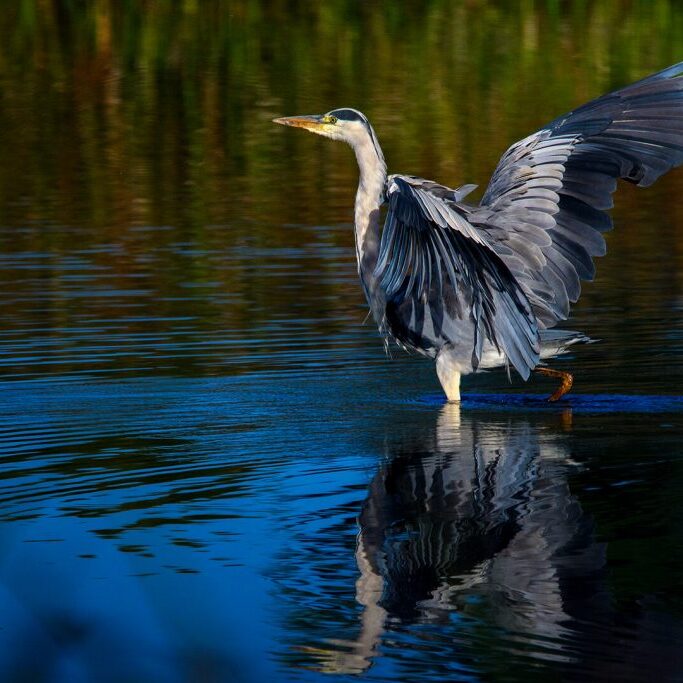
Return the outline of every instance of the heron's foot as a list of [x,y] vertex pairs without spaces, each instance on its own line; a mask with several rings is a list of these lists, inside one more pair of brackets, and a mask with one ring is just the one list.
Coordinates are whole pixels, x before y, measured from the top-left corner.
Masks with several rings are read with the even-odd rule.
[[568,392],[569,392],[573,384],[573,377],[570,373],[542,366],[539,366],[533,371],[543,375],[560,379],[561,383],[554,393],[547,399],[549,402],[553,402],[557,401]]

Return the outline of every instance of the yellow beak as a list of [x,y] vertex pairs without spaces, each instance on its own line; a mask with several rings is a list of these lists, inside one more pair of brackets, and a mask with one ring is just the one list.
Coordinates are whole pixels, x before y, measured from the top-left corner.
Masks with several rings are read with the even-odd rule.
[[273,119],[273,122],[281,125],[304,128],[310,130],[315,131],[319,130],[323,126],[322,117],[317,115],[307,115],[305,116],[299,116],[285,117]]

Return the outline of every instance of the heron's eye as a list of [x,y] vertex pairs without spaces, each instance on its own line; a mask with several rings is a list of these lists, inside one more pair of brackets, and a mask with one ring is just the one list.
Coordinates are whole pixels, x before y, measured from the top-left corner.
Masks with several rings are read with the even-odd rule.
[[331,115],[327,115],[322,118],[324,123],[332,124],[336,124],[336,123],[338,119],[335,117]]

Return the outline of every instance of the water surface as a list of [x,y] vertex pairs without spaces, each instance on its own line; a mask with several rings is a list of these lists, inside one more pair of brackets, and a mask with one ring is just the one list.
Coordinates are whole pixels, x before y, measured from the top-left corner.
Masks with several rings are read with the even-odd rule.
[[392,171],[412,172],[454,185],[485,182],[504,148],[564,110],[683,58],[683,11],[675,2],[511,3],[324,3],[321,7],[277,2],[79,3],[23,0],[0,7],[0,220],[0,403],[0,678],[13,681],[546,680],[679,680],[683,666],[683,403],[682,171],[672,173],[651,189],[620,188],[607,250],[568,325],[601,340],[556,363],[576,373],[575,391],[557,406],[543,402],[553,385],[539,378],[526,385],[499,372],[466,379],[462,407],[445,405],[431,364],[395,351],[388,359],[370,323],[355,272],[351,214],[356,178],[353,156],[346,147],[270,124],[272,117],[355,105],[372,117]]

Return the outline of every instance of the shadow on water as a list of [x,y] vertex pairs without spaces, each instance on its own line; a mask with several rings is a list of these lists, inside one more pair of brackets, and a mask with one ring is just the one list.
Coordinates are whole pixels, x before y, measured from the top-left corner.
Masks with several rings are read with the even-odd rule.
[[[569,481],[585,467],[573,457],[573,408],[556,409],[553,415],[496,415],[461,410],[459,405],[442,405],[432,425],[420,430],[409,424],[398,430],[392,426],[386,437],[386,457],[373,476],[357,517],[355,597],[356,623],[326,614],[327,633],[341,628],[350,638],[330,637],[287,656],[291,665],[338,674],[378,674],[420,675],[420,680],[464,680],[494,674],[497,681],[515,677],[510,667],[527,666],[526,681],[556,670],[570,676],[609,676],[630,681],[638,671],[683,671],[683,655],[678,646],[683,635],[681,623],[649,607],[647,598],[617,608],[610,586],[606,543],[598,538],[593,516],[584,510]],[[493,398],[480,396],[470,399],[476,406]],[[533,399],[519,399],[516,406],[539,404]],[[315,642],[321,624],[315,619],[316,632],[305,635]],[[588,397],[574,402],[588,404]]]

